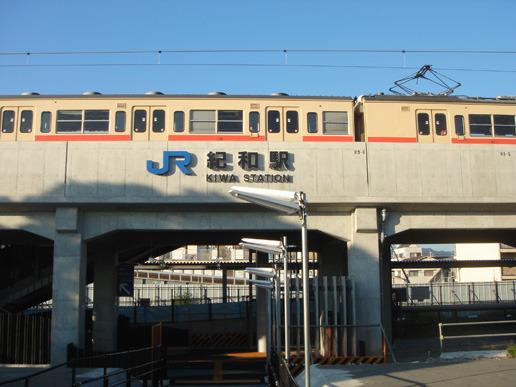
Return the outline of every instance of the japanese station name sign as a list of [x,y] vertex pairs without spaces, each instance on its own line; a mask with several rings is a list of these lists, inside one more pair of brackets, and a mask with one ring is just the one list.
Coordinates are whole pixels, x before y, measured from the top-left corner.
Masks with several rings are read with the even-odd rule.
[[[241,182],[252,183],[293,183],[293,175],[289,172],[293,171],[293,155],[287,151],[270,151],[265,155],[258,152],[238,151],[236,162],[233,154],[221,151],[211,151],[206,154],[206,166],[210,170],[205,177],[207,183],[237,183]],[[147,171],[152,174],[168,176],[174,174],[177,169],[183,174],[189,176],[195,176],[192,166],[197,165],[197,156],[187,151],[164,151],[161,168],[158,163],[152,160],[147,160]]]

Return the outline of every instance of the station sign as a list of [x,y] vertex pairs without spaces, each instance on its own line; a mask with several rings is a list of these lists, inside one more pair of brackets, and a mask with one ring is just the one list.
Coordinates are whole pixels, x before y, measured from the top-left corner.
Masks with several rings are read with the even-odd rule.
[[117,292],[119,297],[133,297],[134,291],[134,265],[122,263],[118,265],[118,290]]
[[[211,183],[293,183],[293,154],[287,151],[270,151],[264,154],[258,152],[240,151],[236,155],[223,151],[210,151],[205,155],[206,165],[209,171],[205,176],[206,182]],[[178,171],[187,176],[196,176],[193,169],[199,159],[195,154],[184,151],[163,151],[161,163],[151,160],[147,160],[147,171],[152,174],[170,176]]]

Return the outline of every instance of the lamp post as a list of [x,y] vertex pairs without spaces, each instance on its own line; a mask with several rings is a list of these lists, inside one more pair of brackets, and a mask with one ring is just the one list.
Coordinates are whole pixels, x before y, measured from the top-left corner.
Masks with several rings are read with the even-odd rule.
[[307,241],[307,224],[306,195],[303,191],[296,192],[233,186],[228,192],[236,198],[289,214],[298,214],[300,218],[301,222],[302,258],[303,300],[304,349],[305,371],[305,387],[310,387],[311,344],[310,337],[309,304],[309,279],[308,264]]

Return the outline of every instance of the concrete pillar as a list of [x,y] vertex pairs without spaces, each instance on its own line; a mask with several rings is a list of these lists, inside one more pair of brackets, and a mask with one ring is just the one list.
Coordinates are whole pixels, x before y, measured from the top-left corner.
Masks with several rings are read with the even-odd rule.
[[114,352],[117,348],[117,336],[118,302],[117,279],[118,265],[116,254],[112,253],[110,254],[103,254],[95,258],[94,265],[94,299],[93,322],[93,350],[101,352]]
[[[355,324],[359,325],[372,324],[381,324],[380,259],[377,212],[375,208],[357,208],[352,215],[353,219],[352,238],[349,244],[348,259],[348,273],[354,284],[355,290]],[[360,350],[362,346],[366,355],[380,355],[382,351],[382,334],[378,328],[360,328],[356,330],[357,345],[356,349]]]
[[53,302],[51,334],[51,363],[56,364],[66,361],[67,345],[72,343],[80,348],[84,348],[85,286],[86,262],[86,251],[79,226],[79,212],[77,208],[57,208],[56,213],[56,230],[54,239],[53,282],[52,298]]
[[[256,288],[256,320],[257,342],[258,352],[267,352],[267,342],[269,323],[269,309],[268,290],[261,288]],[[266,253],[257,252],[257,261],[258,267],[262,263],[267,261],[268,257]]]

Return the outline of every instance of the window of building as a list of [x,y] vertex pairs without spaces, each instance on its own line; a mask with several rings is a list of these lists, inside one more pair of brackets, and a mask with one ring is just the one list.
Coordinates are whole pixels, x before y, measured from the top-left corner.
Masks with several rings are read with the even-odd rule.
[[323,113],[323,133],[326,134],[333,135],[344,134],[348,134],[348,112],[336,111],[331,112],[327,111]]
[[430,277],[434,275],[434,271],[432,270],[424,270],[424,276],[426,277]]
[[217,115],[217,131],[227,133],[243,133],[243,110],[218,110]]
[[176,132],[184,132],[184,112],[182,111],[175,111],[174,114],[174,124],[173,131]]
[[20,120],[20,133],[31,133],[32,131],[33,119],[33,111],[31,110],[23,110],[21,111]]
[[146,131],[147,125],[147,111],[142,109],[138,109],[134,111],[134,118],[133,122],[134,132],[138,133],[142,133]]
[[260,113],[255,111],[251,111],[249,114],[249,131],[252,133],[258,133],[260,129]]
[[287,127],[287,133],[298,133],[299,131],[299,125],[298,112],[296,111],[287,111],[286,113]]
[[269,110],[267,114],[267,129],[269,133],[279,133],[280,131],[280,112],[276,110]]
[[214,133],[216,129],[216,110],[190,110],[190,132],[195,133]]
[[419,275],[419,271],[417,270],[409,270],[408,272],[408,276],[411,277],[417,277]]
[[461,115],[455,115],[454,119],[455,123],[455,132],[457,136],[464,136],[465,132],[464,117]]
[[492,131],[491,116],[487,114],[471,114],[467,117],[469,117],[469,128],[471,136],[492,136]]
[[436,113],[434,116],[435,123],[435,127],[436,135],[440,136],[444,136],[447,135],[447,128],[446,115],[442,113]]
[[515,115],[494,115],[493,118],[494,124],[494,128],[495,136],[515,136],[516,134]]
[[317,133],[318,130],[317,125],[317,113],[313,112],[309,112],[308,114],[307,112],[307,129],[308,133]]
[[12,133],[14,130],[14,126],[15,112],[12,110],[4,110],[2,114],[2,132],[5,133]]
[[430,133],[430,127],[429,114],[425,113],[418,113],[417,116],[417,120],[418,134],[421,135],[429,135]]
[[47,111],[45,111],[41,113],[40,133],[49,133],[51,130],[51,112]]
[[125,111],[117,111],[115,114],[115,132],[125,132],[126,120],[126,115]]
[[165,131],[165,111],[160,109],[158,110],[154,110],[152,116],[152,131],[156,133],[160,133]]
[[82,110],[57,110],[56,133],[70,133],[81,132],[82,128]]
[[109,132],[109,110],[84,110],[84,132]]

